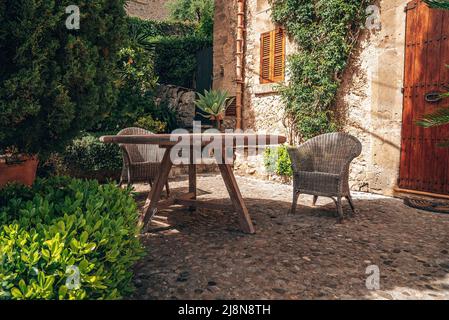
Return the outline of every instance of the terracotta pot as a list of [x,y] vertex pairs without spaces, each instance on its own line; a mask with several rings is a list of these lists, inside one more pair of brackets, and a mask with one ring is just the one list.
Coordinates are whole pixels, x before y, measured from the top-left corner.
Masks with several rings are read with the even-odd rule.
[[24,161],[16,164],[7,164],[4,159],[0,159],[0,188],[8,183],[12,182],[16,182],[24,184],[30,186],[34,183],[36,177],[36,173],[38,164],[38,159],[35,157],[24,157],[20,161]]

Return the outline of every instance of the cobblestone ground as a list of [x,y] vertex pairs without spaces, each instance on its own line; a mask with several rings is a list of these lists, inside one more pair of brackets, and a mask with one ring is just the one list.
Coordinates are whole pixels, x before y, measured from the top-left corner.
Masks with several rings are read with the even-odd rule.
[[[335,208],[333,202],[324,198],[319,200],[317,207],[312,207],[311,196],[303,196],[296,215],[287,215],[291,202],[292,187],[239,177],[238,182],[257,230],[257,235],[245,235],[239,231],[235,213],[201,210],[192,213],[183,208],[177,207],[160,213],[153,223],[154,229],[169,226],[170,230],[155,232],[141,236],[149,255],[136,267],[134,279],[137,289],[133,299],[449,299],[449,216],[429,213],[405,207],[401,200],[360,193],[353,193],[359,214],[338,225],[334,216]],[[200,176],[198,184],[201,199],[225,202],[228,198],[225,186],[218,175]],[[367,266],[378,265],[380,272],[380,290],[371,291],[366,288]],[[174,192],[185,192],[187,181],[176,181],[171,184]],[[137,191],[147,190],[147,186],[139,185]],[[349,205],[345,203],[345,212],[350,213]],[[139,198],[142,205],[143,192]]]

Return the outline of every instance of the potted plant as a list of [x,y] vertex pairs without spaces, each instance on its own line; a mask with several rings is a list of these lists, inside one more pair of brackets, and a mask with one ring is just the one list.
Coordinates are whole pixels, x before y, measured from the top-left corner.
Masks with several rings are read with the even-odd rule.
[[[0,187],[9,182],[16,181],[32,185],[35,177],[38,159],[43,160],[54,151],[62,150],[65,145],[82,130],[91,128],[105,117],[116,102],[118,91],[117,83],[120,78],[117,64],[119,51],[128,41],[126,31],[126,14],[124,8],[124,0],[113,0],[99,3],[88,0],[80,0],[76,4],[83,9],[82,21],[89,21],[84,28],[71,30],[66,25],[66,2],[53,0],[39,1],[14,0],[0,4],[0,20],[2,24],[0,35]],[[40,26],[32,29],[28,26]]]
[[217,130],[221,130],[221,124],[225,117],[226,110],[232,103],[234,98],[230,98],[226,91],[214,90],[209,91],[205,90],[204,95],[198,93],[198,98],[195,102],[195,105],[204,113],[203,116],[215,122]]
[[19,154],[16,148],[7,148],[0,157],[0,187],[1,187],[12,181],[18,182],[27,185],[31,186],[35,180],[38,163],[37,157],[28,155]]

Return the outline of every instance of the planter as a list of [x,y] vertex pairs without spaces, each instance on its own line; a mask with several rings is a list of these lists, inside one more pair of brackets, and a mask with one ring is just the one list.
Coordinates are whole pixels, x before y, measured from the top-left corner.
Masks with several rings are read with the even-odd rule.
[[11,182],[16,182],[24,184],[30,186],[34,183],[36,177],[36,173],[38,164],[38,159],[35,157],[22,157],[19,163],[6,163],[5,159],[0,159],[0,188]]

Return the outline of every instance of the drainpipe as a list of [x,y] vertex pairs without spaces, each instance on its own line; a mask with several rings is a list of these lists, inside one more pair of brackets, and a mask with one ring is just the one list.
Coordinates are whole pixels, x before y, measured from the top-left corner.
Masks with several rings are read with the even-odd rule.
[[237,18],[237,26],[236,49],[236,82],[237,86],[236,93],[236,129],[243,129],[242,116],[243,99],[244,89],[244,65],[245,31],[245,0],[237,0],[238,9]]

